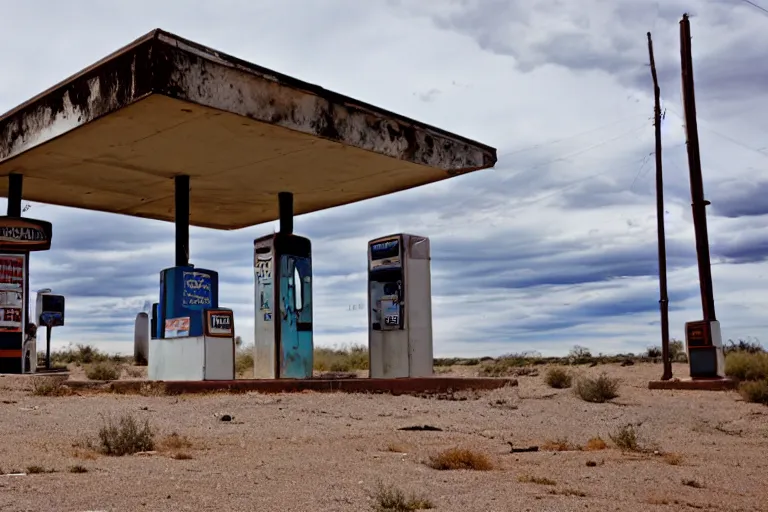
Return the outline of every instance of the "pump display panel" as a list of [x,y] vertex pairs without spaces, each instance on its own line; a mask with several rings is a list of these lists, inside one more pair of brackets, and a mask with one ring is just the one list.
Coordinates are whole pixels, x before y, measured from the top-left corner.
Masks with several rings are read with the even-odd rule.
[[372,330],[394,330],[403,329],[403,277],[401,248],[403,243],[399,236],[371,243],[369,254],[370,262],[369,269],[370,317]]

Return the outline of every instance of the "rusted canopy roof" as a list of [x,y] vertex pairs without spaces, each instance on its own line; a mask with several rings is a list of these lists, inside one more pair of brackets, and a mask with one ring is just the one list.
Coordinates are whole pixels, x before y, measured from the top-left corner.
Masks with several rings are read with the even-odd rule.
[[[157,29],[0,117],[0,177],[16,172],[24,175],[23,195],[26,200],[170,221],[174,219],[174,175],[186,174],[191,176],[191,225],[223,229],[236,229],[277,219],[277,192],[293,192],[297,215],[391,193],[495,165],[496,149],[226,55]],[[7,196],[9,180],[0,178],[0,194]]]

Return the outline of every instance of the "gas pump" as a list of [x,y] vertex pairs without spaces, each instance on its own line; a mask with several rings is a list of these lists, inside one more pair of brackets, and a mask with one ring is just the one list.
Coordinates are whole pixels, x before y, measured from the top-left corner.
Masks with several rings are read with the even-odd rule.
[[156,311],[156,319],[152,322],[156,329],[154,337],[160,339],[177,332],[177,326],[182,325],[187,326],[185,336],[202,336],[204,329],[202,311],[206,309],[218,307],[218,275],[216,271],[196,268],[192,265],[167,268],[161,271],[160,278],[160,298]]
[[282,378],[307,379],[312,377],[313,364],[312,287],[311,244],[310,239],[292,234],[292,195],[283,192],[279,195],[280,205],[280,231],[254,240],[255,307],[254,377],[268,379]]
[[368,246],[369,357],[371,378],[425,377],[433,375],[433,355],[430,264],[430,243],[428,238],[406,234],[397,234],[369,241]]
[[[29,256],[31,251],[41,251],[50,250],[53,229],[50,222],[20,217],[18,212],[16,216],[0,216],[0,373],[31,373],[36,371],[36,332],[35,319],[29,310]],[[20,205],[20,180],[18,194]],[[21,178],[17,174],[10,177]]]
[[686,343],[691,378],[723,378],[725,374],[725,362],[720,325],[718,321],[695,321],[685,323]]

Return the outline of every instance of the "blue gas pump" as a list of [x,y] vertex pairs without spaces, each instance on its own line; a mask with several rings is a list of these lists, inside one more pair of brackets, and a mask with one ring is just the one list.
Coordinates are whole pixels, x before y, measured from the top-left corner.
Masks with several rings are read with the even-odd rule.
[[153,324],[156,330],[155,337],[159,339],[166,338],[166,322],[172,320],[174,333],[170,336],[204,336],[204,309],[219,308],[218,293],[219,284],[217,271],[198,268],[190,265],[173,267],[162,270],[160,274],[160,292],[159,301],[156,311],[156,320]]

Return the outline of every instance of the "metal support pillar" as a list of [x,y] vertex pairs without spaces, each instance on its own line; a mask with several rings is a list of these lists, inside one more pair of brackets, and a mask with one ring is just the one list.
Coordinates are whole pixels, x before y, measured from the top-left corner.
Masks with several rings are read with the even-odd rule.
[[22,190],[23,182],[23,175],[13,173],[9,175],[9,183],[7,205],[7,215],[10,217],[21,217]]
[[175,266],[180,267],[189,266],[189,244],[190,190],[190,177],[187,175],[175,176]]
[[282,234],[292,234],[293,230],[293,194],[289,192],[278,192],[279,210],[279,232]]

